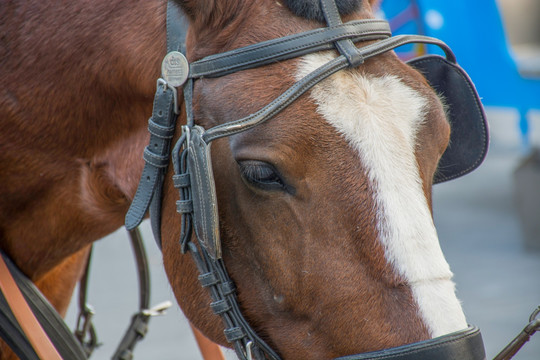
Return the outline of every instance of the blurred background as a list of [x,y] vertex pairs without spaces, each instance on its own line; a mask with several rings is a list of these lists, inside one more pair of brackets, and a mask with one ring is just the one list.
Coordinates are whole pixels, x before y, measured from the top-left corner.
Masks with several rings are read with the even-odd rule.
[[[528,324],[528,316],[540,302],[540,156],[535,152],[540,145],[540,0],[384,0],[378,16],[389,19],[395,33],[419,33],[443,39],[453,49],[461,66],[466,69],[473,80],[486,107],[491,133],[491,147],[485,162],[478,170],[462,178],[434,187],[434,216],[443,250],[455,274],[458,296],[461,300],[469,322],[481,328],[489,360]],[[107,359],[112,355],[138,305],[137,281],[134,261],[126,233],[123,229],[96,243],[91,272],[89,301],[96,310],[95,322],[102,345],[95,353],[93,359]],[[152,305],[170,299],[174,304],[166,315],[151,319],[149,334],[136,348],[135,359],[201,359],[192,334],[182,313],[177,306],[163,270],[161,255],[154,242],[147,221],[142,228],[150,260],[152,283]],[[514,359],[521,360],[540,360],[540,335],[536,335]],[[406,59],[433,50],[428,47],[404,47],[399,53]],[[67,323],[74,327],[77,309],[74,300],[68,314]],[[236,359],[232,352],[225,352],[228,359]]]

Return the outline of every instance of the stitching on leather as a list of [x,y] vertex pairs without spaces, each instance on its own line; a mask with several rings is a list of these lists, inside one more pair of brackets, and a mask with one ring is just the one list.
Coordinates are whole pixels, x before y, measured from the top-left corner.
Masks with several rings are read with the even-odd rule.
[[[298,97],[302,93],[306,91],[305,89],[311,87],[334,72],[336,72],[342,69],[346,66],[346,60],[344,56],[341,56],[322,66],[326,66],[335,61],[335,64],[330,66],[329,68],[304,83],[301,81],[296,83],[269,104],[252,115],[240,120],[226,124],[221,128],[218,126],[208,130],[207,133],[210,135],[206,138],[209,142],[221,137],[228,136],[235,133],[247,130],[247,128],[227,130],[231,125],[240,126],[262,115],[272,107],[272,104],[277,104],[284,99],[287,100],[282,104],[278,106],[273,110],[267,113],[263,118],[256,122],[253,126],[262,122],[274,116],[281,111]],[[318,70],[314,70],[309,76],[314,74]],[[296,97],[290,96],[290,94],[297,95]],[[341,58],[341,62],[337,60]]]
[[[168,24],[172,24],[172,11],[169,11],[169,4],[167,4],[166,19],[166,25],[167,29],[168,29],[170,25]],[[171,48],[170,50],[169,46],[171,43],[171,35],[169,31],[166,31],[166,36],[167,52],[170,52]]]
[[[310,48],[320,44],[326,44],[330,42],[334,42],[341,39],[344,40],[354,36],[361,36],[365,34],[376,35],[371,28],[370,30],[354,31],[350,31],[320,40],[315,40],[311,42],[302,44],[269,54],[265,55],[261,55],[255,58],[251,58],[242,62],[235,63],[233,68],[241,67],[244,65],[256,62],[265,59],[270,59],[277,56],[291,52],[294,52],[298,50]],[[230,70],[232,66],[229,64],[224,64],[214,68],[211,70],[202,71],[200,75],[194,76],[190,73],[190,77],[195,78],[220,72]],[[209,62],[229,61],[235,57],[239,57],[243,54],[239,53],[209,60],[200,60],[191,64],[197,68],[196,64],[205,64]],[[291,41],[295,41],[312,34],[310,34],[303,36],[299,36],[293,39],[288,40],[287,42]],[[380,29],[381,35],[388,35],[386,31]],[[282,43],[276,43],[266,46],[269,47],[273,47]],[[260,51],[266,49],[263,47],[251,51]]]
[[393,358],[396,356],[411,355],[423,351],[426,349],[435,349],[446,346],[450,345],[450,344],[463,341],[478,335],[478,329],[473,332],[456,338],[446,340],[442,340],[441,342],[434,344],[423,346],[419,348],[415,349],[406,350],[402,352],[380,356],[373,358],[378,360],[383,359]]
[[[298,46],[289,48],[270,54],[249,59],[239,63],[235,63],[234,68],[241,67],[246,64],[255,63],[261,60],[268,59],[268,60],[280,55],[299,50],[306,49],[313,46],[301,45]],[[310,45],[326,44],[330,42],[334,42],[340,40],[344,40],[354,36],[360,36],[365,33],[374,34],[368,31],[364,31],[362,32],[353,32],[345,34],[342,36],[337,36],[329,38],[319,41],[311,43]],[[201,75],[193,76],[189,75],[193,78],[201,77],[203,76],[221,72],[222,71],[227,71],[231,70],[231,64],[225,64],[213,69],[201,72]]]
[[[132,205],[126,215],[126,224],[129,228],[133,226],[133,227],[140,223],[149,207],[151,199],[154,195],[156,184],[158,177],[158,172],[161,170],[151,161],[146,161],[141,176],[141,182],[137,189],[132,202]],[[162,101],[167,103],[167,99],[164,98],[168,95],[161,89],[157,89],[153,104],[153,109],[160,108],[158,106]],[[164,146],[163,141],[157,141],[161,144],[160,148],[162,153],[164,152]],[[166,110],[167,115],[170,113],[167,105]],[[154,140],[151,134],[150,141]],[[155,117],[153,113],[151,117]],[[149,177],[149,181],[145,180]]]
[[145,159],[145,161],[153,166],[154,166],[154,168],[158,169],[163,168],[167,166],[167,164],[163,164],[154,162],[148,159]]
[[[419,37],[412,35],[397,35],[401,37],[388,38],[382,39],[383,44],[378,43],[362,48],[362,55],[368,58],[409,43],[418,42],[432,44],[445,48],[445,44],[437,39],[433,38],[427,38]],[[272,53],[273,54],[258,57],[239,63],[234,63],[234,70],[229,63],[210,70],[206,70],[199,75],[194,76],[190,75],[191,78],[195,78],[218,73],[225,71],[232,71],[245,65],[262,60],[269,60],[278,55],[295,52],[291,50],[298,50],[310,48],[310,46],[305,46],[301,44],[299,46]],[[229,53],[223,53],[223,57],[212,59],[212,61],[229,61],[233,57],[238,57],[238,54],[228,55],[224,55]],[[322,40],[318,40],[315,45],[324,44],[341,39],[338,37],[333,37]],[[376,39],[375,35],[378,35],[372,31],[374,30],[365,30],[354,35],[360,36],[364,33],[374,35],[369,39]],[[205,59],[192,63],[192,66],[204,60]],[[347,39],[350,36],[344,36],[343,40]],[[211,60],[207,60],[204,62],[208,62]]]
[[[235,52],[234,56],[247,53],[277,45],[278,45],[312,36],[315,36],[321,33],[328,32],[330,28],[331,30],[350,27],[355,27],[363,25],[387,25],[386,21],[374,19],[365,19],[367,20],[352,21],[342,24],[334,26],[315,29],[307,32],[293,35],[291,38],[269,40],[265,43],[256,44],[249,48],[231,50],[231,51],[219,54],[209,56],[196,62],[199,63],[205,63],[214,61],[231,56],[231,52]],[[368,30],[362,30],[362,33],[370,31]],[[389,32],[387,26],[385,32]]]
[[[246,130],[247,129],[231,130],[227,130],[221,131],[222,128],[226,128],[232,125],[237,126],[241,126],[264,113],[271,105],[279,102],[278,100],[289,96],[289,94],[294,93],[305,88],[305,85],[296,87],[302,80],[300,80],[288,89],[272,102],[252,115],[223,125],[219,125],[207,131],[209,135],[207,138],[209,142],[223,136],[229,136],[226,134],[231,134]],[[409,37],[384,39],[372,45],[359,49],[362,56],[366,59],[407,43],[418,40],[414,37]],[[328,77],[327,73],[335,69],[332,66],[332,68],[313,78],[320,82],[321,76]],[[279,111],[274,110],[257,123],[264,121],[283,109],[279,107]],[[308,75],[309,76],[316,72],[316,70]],[[304,84],[309,84],[314,80],[310,80],[311,81]],[[435,40],[433,44],[439,44]],[[322,66],[328,65],[328,63]],[[213,132],[216,135],[212,135]]]
[[[201,190],[199,185],[199,189],[195,189],[199,194],[198,198],[199,208],[203,210],[202,211],[199,215],[200,220],[203,227],[201,230],[204,243],[208,243],[207,239],[204,239],[205,235],[206,223],[206,208],[205,203],[200,195]],[[197,152],[195,155],[194,153],[195,176],[197,177],[197,183],[199,184],[203,184],[202,180],[201,173],[198,161],[198,157]],[[192,141],[193,147],[194,149],[195,147],[195,143],[194,145]],[[198,134],[199,138],[201,137]]]
[[[199,195],[197,201],[198,204],[199,202],[199,209],[202,209],[204,215],[204,203],[201,199],[200,193],[201,191],[200,187],[201,181],[199,166],[197,159],[198,157],[196,153],[194,153],[193,156],[193,161],[195,169],[195,175],[197,180],[198,188],[195,190],[197,191]],[[199,218],[201,218],[202,216],[201,223],[204,223],[204,216],[200,214],[199,213]],[[197,149],[196,151],[193,145],[193,151],[197,152]]]
[[334,20],[336,20],[338,25],[341,23],[339,13],[336,6],[335,5],[335,3],[333,3],[334,6],[330,6],[330,9],[328,9],[326,1],[320,1],[324,13],[328,13],[328,20],[327,18],[328,25],[333,25],[329,22],[334,22]]
[[[134,206],[132,207],[133,211],[127,222],[128,228],[130,225],[134,225],[140,222],[144,216],[153,195],[153,191],[148,191],[147,184],[151,185],[150,189],[154,189],[155,178],[154,173],[151,168],[150,168],[145,165],[142,176],[142,186],[138,187],[133,202]],[[150,177],[150,181],[146,182],[144,181],[146,177]],[[140,201],[136,202],[135,199],[140,199]],[[142,204],[142,207],[137,205]]]
[[175,128],[171,126],[164,126],[160,125],[155,122],[154,122],[152,118],[150,118],[148,124],[148,131],[153,135],[154,135],[159,138],[167,139],[172,138],[174,134]]
[[144,157],[149,157],[158,161],[166,161],[168,160],[168,156],[167,154],[165,155],[157,154],[151,151],[147,146],[143,154]]
[[[210,175],[205,178],[207,182],[208,187],[210,195],[212,198],[212,204],[210,204],[211,213],[209,221],[211,222],[212,230],[211,236],[212,242],[211,248],[216,252],[217,251],[216,246],[216,239],[214,235],[214,230],[217,224],[215,215],[214,210],[217,205],[217,198],[215,192],[215,181],[210,182],[211,177],[213,181],[213,169],[208,168],[211,164],[211,156],[209,152],[210,150],[209,143],[205,149],[205,162],[206,166],[205,167]],[[201,137],[201,141],[205,142],[204,141]]]

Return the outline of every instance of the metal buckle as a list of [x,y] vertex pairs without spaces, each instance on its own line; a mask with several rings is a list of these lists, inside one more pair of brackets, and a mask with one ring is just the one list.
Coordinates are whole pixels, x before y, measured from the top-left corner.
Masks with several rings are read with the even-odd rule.
[[246,345],[246,354],[247,360],[253,360],[252,351],[253,343],[252,341],[248,341],[248,343]]
[[102,345],[98,341],[96,332],[94,326],[92,322],[92,318],[95,314],[95,312],[91,305],[85,304],[84,310],[81,311],[78,317],[74,334],[77,339],[83,348],[87,356],[89,356],[93,353],[94,349]]
[[178,93],[176,88],[168,83],[165,79],[161,78],[158,78],[157,83],[157,87],[162,86],[163,86],[164,90],[170,89],[173,93],[173,100],[174,104],[173,109],[174,112],[177,116],[179,114],[178,97]]
[[186,136],[184,141],[187,145],[189,143],[191,135],[191,130],[189,126],[185,125],[181,126],[182,134],[186,134],[184,135]]
[[160,303],[149,309],[145,309],[141,311],[142,314],[146,316],[160,316],[165,314],[166,310],[172,306],[172,302],[170,301],[165,301]]

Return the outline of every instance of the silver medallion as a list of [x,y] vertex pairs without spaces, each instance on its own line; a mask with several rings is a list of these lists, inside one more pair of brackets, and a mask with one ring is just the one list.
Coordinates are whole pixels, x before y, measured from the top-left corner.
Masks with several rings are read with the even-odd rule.
[[187,60],[183,54],[177,51],[172,51],[167,54],[164,58],[162,64],[162,76],[168,84],[174,87],[178,87],[183,85],[188,78],[189,70],[189,65]]

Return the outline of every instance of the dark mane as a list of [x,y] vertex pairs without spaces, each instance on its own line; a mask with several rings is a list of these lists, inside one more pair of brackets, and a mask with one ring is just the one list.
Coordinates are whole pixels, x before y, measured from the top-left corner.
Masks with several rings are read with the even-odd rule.
[[[297,16],[305,18],[311,20],[316,20],[320,22],[325,22],[324,16],[320,6],[320,0],[284,0],[285,5]],[[359,9],[362,2],[361,0],[335,0],[339,11],[342,16],[347,15]]]

